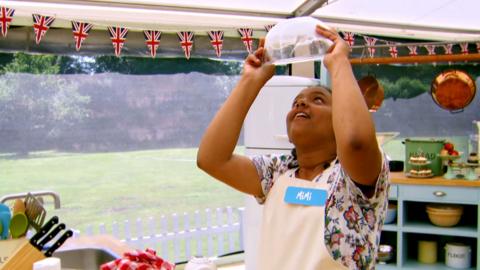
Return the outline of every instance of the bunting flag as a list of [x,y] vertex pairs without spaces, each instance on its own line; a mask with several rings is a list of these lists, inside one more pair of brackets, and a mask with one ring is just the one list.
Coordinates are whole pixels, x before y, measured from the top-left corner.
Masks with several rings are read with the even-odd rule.
[[5,37],[7,36],[7,32],[10,25],[13,19],[14,11],[16,10],[9,8],[7,8],[2,6],[0,12],[0,25],[2,36]]
[[452,54],[452,52],[453,44],[445,44],[447,45],[443,45],[444,50],[446,55],[448,55]]
[[35,34],[35,40],[37,45],[39,44],[41,40],[48,30],[56,18],[52,16],[44,16],[37,14],[32,14],[34,23],[33,25]]
[[123,48],[128,33],[128,29],[127,28],[117,27],[112,27],[108,27],[110,37],[115,51],[115,55],[118,57],[120,56],[122,48]]
[[460,44],[462,54],[466,55],[467,54],[469,53],[468,48],[468,46],[469,44],[465,42],[466,43],[460,43],[459,46]]
[[180,31],[182,32],[177,32],[180,42],[180,44],[185,54],[186,59],[189,59],[191,54],[191,51],[193,44],[194,33],[190,31]]
[[392,58],[397,58],[398,56],[398,51],[396,45],[397,44],[393,42],[389,42],[387,43],[389,46],[389,51]]
[[365,41],[366,41],[368,46],[368,50],[370,58],[373,58],[375,53],[375,48],[370,46],[374,46],[378,39],[370,37],[364,36]]
[[434,45],[427,45],[423,46],[425,47],[428,53],[428,55],[436,55],[435,48],[437,47]]
[[347,43],[350,46],[350,50],[352,50],[352,48],[354,45],[355,38],[353,37],[355,36],[354,33],[350,32],[342,32],[343,36],[343,38]]
[[243,42],[245,46],[247,51],[250,53],[252,53],[252,49],[253,37],[252,39],[253,33],[253,29],[249,28],[241,28],[237,30],[240,33],[242,42]]
[[152,58],[155,58],[157,49],[160,45],[160,41],[162,32],[161,31],[149,30],[145,30],[144,32],[145,42]]
[[80,22],[72,21],[72,29],[75,42],[75,45],[76,51],[79,51],[83,42],[87,37],[89,33],[93,26],[92,24]]
[[415,56],[418,55],[417,50],[418,46],[412,45],[414,46],[407,46],[409,51],[409,55],[411,56]]
[[[453,44],[446,44],[442,46],[444,50],[445,55],[451,55],[452,53]],[[453,63],[450,61],[447,63],[450,65]]]
[[267,33],[275,26],[275,24],[271,24],[269,25],[265,25],[264,27]]
[[221,56],[223,45],[224,31],[209,31],[208,33],[210,40],[211,43],[216,53],[217,57],[219,57],[220,59]]
[[[428,55],[435,55],[436,53],[435,51],[436,45],[427,45],[423,46],[425,47],[428,53]],[[438,64],[436,62],[432,62],[432,65],[435,66]]]
[[[476,46],[476,53],[480,53],[480,40],[469,42],[457,42],[448,44],[446,43],[433,45],[426,43],[402,43],[366,36],[365,35],[351,32],[339,32],[343,38],[350,47],[350,52],[355,46],[356,37],[358,46],[358,41],[362,36],[365,41],[365,47],[370,58],[375,57],[376,49],[376,44],[382,43],[388,45],[379,47],[389,47],[388,52],[393,59],[399,57],[399,52],[398,47],[407,47],[409,51],[409,56],[418,56],[417,47],[424,47],[430,56],[438,53],[448,55],[452,54],[452,47],[458,45],[461,47],[460,54],[469,54],[469,45]],[[44,16],[37,14],[32,14],[33,18],[33,24],[36,44],[38,45],[55,20],[55,16]],[[80,51],[82,45],[88,36],[90,31],[94,27],[90,23],[71,21],[76,51]],[[108,31],[113,45],[116,56],[120,56],[121,52],[126,40],[128,29],[124,27],[108,27]],[[151,56],[156,58],[156,53],[160,45],[162,31],[144,30],[145,42]],[[0,30],[3,37],[6,37],[9,28],[13,20],[15,10],[0,5]],[[190,31],[179,31],[177,34],[186,58],[190,58],[194,42],[194,33]],[[218,31],[207,31],[211,43],[216,55],[220,58],[222,54],[225,32],[216,30]],[[253,53],[253,28],[238,28],[237,30],[248,53]],[[276,24],[270,24],[264,26],[267,34]],[[443,47],[444,52],[435,51],[437,47]],[[424,51],[420,49],[420,54],[424,55]],[[385,54],[383,49],[381,55]]]

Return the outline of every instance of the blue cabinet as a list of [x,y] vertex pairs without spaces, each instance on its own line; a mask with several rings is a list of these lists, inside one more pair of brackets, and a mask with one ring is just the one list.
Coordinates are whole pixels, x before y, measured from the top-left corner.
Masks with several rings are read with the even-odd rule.
[[[385,224],[382,231],[381,244],[388,244],[395,247],[396,256],[388,264],[377,264],[377,269],[383,270],[394,269],[420,269],[433,270],[454,269],[445,266],[445,243],[450,242],[459,242],[469,245],[472,251],[471,256],[471,270],[480,270],[480,219],[480,183],[464,182],[469,186],[461,186],[462,182],[445,182],[442,178],[435,182],[435,178],[431,179],[431,186],[426,179],[422,179],[420,184],[414,180],[403,178],[396,182],[393,175],[389,198],[390,203],[397,205],[397,217],[395,222],[391,224]],[[464,210],[461,220],[455,227],[439,227],[431,223],[425,210],[426,205],[434,203],[445,203],[462,205]],[[425,264],[418,262],[418,242],[423,239],[437,242],[437,264]]]

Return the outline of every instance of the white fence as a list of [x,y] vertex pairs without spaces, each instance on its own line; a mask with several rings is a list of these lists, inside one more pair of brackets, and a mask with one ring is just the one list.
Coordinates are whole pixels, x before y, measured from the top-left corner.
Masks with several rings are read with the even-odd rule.
[[123,222],[115,222],[109,226],[101,224],[96,228],[92,225],[88,226],[85,232],[86,235],[105,234],[111,234],[125,243],[130,247],[143,250],[148,247],[156,250],[159,256],[171,262],[181,262],[189,260],[194,255],[200,255],[210,257],[233,253],[244,250],[243,245],[242,224],[244,208],[235,208],[227,207],[225,208],[217,208],[216,210],[206,209],[203,211],[195,211],[194,213],[174,214],[167,216],[162,216],[158,219],[151,217],[145,220],[139,218],[134,221],[126,220]]

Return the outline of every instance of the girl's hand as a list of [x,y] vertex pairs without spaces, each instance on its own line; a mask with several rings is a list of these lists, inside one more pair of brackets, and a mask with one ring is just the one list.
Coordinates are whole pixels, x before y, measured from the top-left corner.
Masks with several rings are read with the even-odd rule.
[[259,48],[252,54],[248,55],[244,62],[243,72],[243,76],[252,78],[255,80],[260,80],[264,82],[268,81],[274,74],[275,69],[274,65],[270,64],[265,64],[263,60],[265,51],[263,45],[265,40],[261,39],[260,41]]
[[345,42],[335,30],[323,27],[324,26],[317,25],[316,30],[317,33],[329,39],[333,42],[332,46],[328,49],[327,53],[324,58],[324,64],[328,70],[331,70],[336,62],[343,62],[338,60],[348,60],[348,59],[350,53],[350,49],[349,45]]

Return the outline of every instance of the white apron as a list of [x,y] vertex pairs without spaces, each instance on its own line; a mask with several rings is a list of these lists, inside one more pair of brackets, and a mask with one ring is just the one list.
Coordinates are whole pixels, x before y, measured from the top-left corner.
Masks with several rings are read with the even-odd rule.
[[273,185],[264,204],[263,217],[260,238],[258,264],[256,270],[342,270],[349,269],[332,258],[324,243],[325,217],[325,204],[312,206],[285,202],[285,195],[288,187],[293,187],[288,190],[297,192],[296,199],[308,199],[309,192],[299,193],[298,186],[301,190],[320,189],[324,195],[328,193],[328,185],[325,176],[318,182],[309,181],[295,178],[294,170],[289,170],[280,176]]

